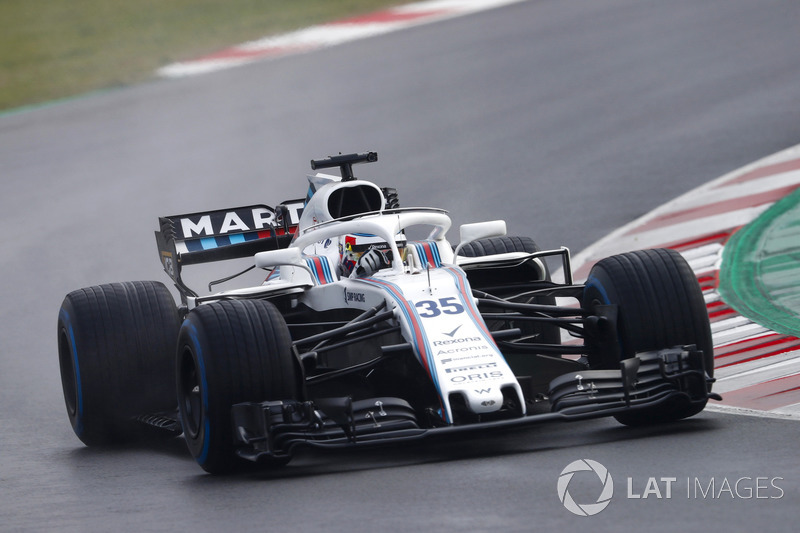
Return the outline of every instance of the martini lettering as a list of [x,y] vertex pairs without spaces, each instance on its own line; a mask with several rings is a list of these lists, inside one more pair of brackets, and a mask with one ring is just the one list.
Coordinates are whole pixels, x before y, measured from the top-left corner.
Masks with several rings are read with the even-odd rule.
[[231,211],[217,211],[191,217],[180,217],[180,223],[183,239],[212,236],[263,230],[271,227],[275,218],[274,211],[264,206],[250,208]]

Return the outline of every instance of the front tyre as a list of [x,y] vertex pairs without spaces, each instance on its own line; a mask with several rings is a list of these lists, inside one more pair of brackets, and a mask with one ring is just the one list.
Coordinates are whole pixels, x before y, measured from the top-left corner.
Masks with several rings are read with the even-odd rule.
[[178,312],[171,294],[163,284],[151,281],[106,284],[77,290],[65,296],[58,317],[58,351],[62,385],[68,417],[77,436],[88,446],[126,442],[138,437],[137,429],[141,425],[132,420],[137,415],[157,413],[175,408],[175,372],[172,356],[179,326]]
[[177,368],[178,403],[184,435],[190,451],[200,466],[209,473],[223,474],[234,471],[244,462],[235,454],[231,410],[233,405],[241,402],[296,399],[298,395],[297,373],[291,350],[291,340],[287,325],[277,309],[272,303],[260,300],[230,300],[201,305],[189,314],[180,329],[178,337]]
[[[693,344],[704,353],[704,365],[709,376],[713,377],[713,346],[708,315],[701,289],[694,274],[685,259],[676,251],[667,249],[650,249],[621,254],[603,259],[593,266],[585,286],[582,304],[584,308],[591,309],[598,305],[614,304],[618,306],[617,336],[620,348],[620,358],[610,356],[608,352],[586,340],[590,350],[588,357],[591,368],[608,369],[619,368],[620,360],[631,358],[638,352]],[[616,415],[617,420],[627,425],[640,425],[682,419],[698,413],[705,407],[705,401],[700,405],[677,401],[669,405]]]

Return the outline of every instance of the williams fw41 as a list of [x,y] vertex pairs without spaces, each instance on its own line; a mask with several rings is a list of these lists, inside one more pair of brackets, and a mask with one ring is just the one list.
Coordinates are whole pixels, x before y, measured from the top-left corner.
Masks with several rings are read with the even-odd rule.
[[[178,306],[164,283],[149,281],[106,284],[73,291],[65,297],[58,316],[59,361],[67,413],[77,436],[89,446],[123,442],[146,434],[183,435],[195,460],[209,473],[226,473],[252,462],[272,466],[286,464],[298,447],[341,448],[402,442],[438,435],[612,416],[627,426],[668,422],[698,414],[713,397],[713,352],[708,316],[699,284],[682,256],[668,249],[650,249],[612,256],[595,263],[585,284],[573,283],[567,248],[542,251],[531,238],[507,236],[503,220],[462,225],[455,247],[446,237],[452,223],[444,209],[399,207],[397,191],[353,178],[353,164],[377,161],[374,151],[312,161],[312,169],[340,168],[340,176],[318,173],[309,177],[308,197],[271,207],[263,205],[163,217],[156,235],[161,262],[181,297]],[[182,274],[187,266],[248,258],[251,269],[265,271],[253,285],[213,293],[213,285],[237,281],[239,273],[211,283],[203,296],[187,285]]]

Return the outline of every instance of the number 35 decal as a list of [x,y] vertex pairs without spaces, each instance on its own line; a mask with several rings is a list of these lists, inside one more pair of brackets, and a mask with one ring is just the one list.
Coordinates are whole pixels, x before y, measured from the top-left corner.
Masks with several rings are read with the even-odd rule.
[[429,300],[419,301],[415,303],[415,307],[420,310],[419,316],[423,318],[432,318],[438,316],[443,313],[452,315],[459,314],[464,312],[464,308],[455,297],[449,297],[445,298],[442,298],[437,301]]

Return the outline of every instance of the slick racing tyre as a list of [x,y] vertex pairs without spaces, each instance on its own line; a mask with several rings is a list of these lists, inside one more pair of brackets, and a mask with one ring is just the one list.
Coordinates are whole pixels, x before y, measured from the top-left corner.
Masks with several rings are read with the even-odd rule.
[[179,327],[178,312],[171,294],[163,284],[150,281],[107,284],[76,290],[65,296],[58,317],[58,350],[62,385],[68,416],[76,435],[88,446],[126,442],[138,437],[138,430],[142,425],[132,420],[135,416],[173,410],[176,404],[174,387],[175,375],[173,353]]
[[540,251],[534,240],[528,237],[516,236],[502,236],[475,240],[467,243],[461,248],[459,255],[467,257],[480,257],[504,253],[517,252],[531,253]]
[[[546,305],[555,305],[555,298],[544,296],[533,297],[529,296],[515,296],[526,291],[517,288],[502,289],[502,284],[523,284],[528,281],[550,280],[550,274],[547,265],[542,261],[531,261],[525,265],[523,269],[494,269],[468,270],[467,275],[473,288],[482,290],[491,287],[490,294],[517,303],[532,303]],[[533,253],[541,250],[532,238],[519,236],[502,236],[476,240],[465,244],[458,254],[465,257],[479,257],[514,252]],[[560,344],[561,336],[559,328],[530,322],[519,322],[499,321],[486,323],[490,330],[518,327],[522,330],[524,335],[534,337],[534,343]]]
[[[596,305],[613,304],[618,306],[617,333],[622,359],[634,357],[637,352],[693,344],[703,351],[703,361],[709,376],[713,378],[713,348],[709,320],[701,289],[688,264],[678,252],[666,249],[650,249],[621,254],[603,259],[593,266],[586,282],[583,297],[583,307],[592,310]],[[705,405],[693,405],[678,401],[671,405],[663,405],[656,408],[616,415],[617,420],[627,425],[638,425],[682,419],[702,411]],[[602,369],[619,368],[620,360],[586,339],[590,350],[588,356],[590,367]]]
[[200,466],[209,473],[222,474],[235,471],[245,463],[235,453],[231,409],[234,403],[297,399],[299,387],[288,327],[276,307],[270,302],[259,300],[228,300],[201,305],[190,312],[180,329],[178,337],[177,366],[178,401],[182,426],[189,449]]

